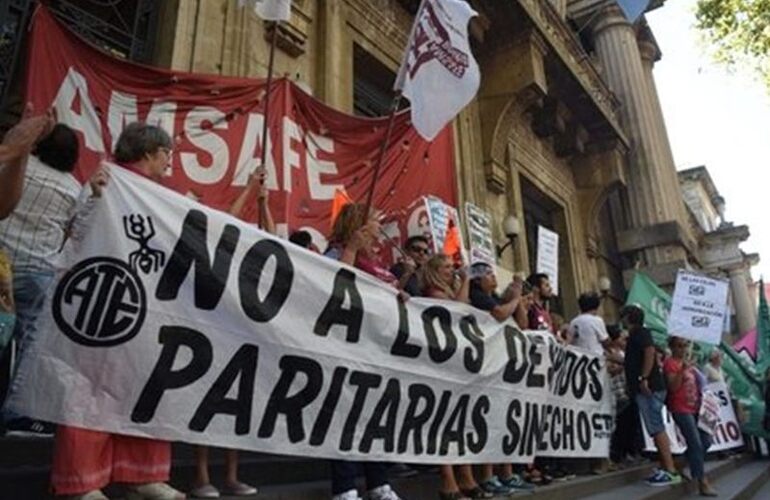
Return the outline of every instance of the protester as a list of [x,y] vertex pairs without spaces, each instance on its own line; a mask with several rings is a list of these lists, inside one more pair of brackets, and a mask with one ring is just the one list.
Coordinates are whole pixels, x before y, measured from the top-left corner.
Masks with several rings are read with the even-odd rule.
[[473,306],[479,309],[490,312],[495,319],[500,322],[511,319],[519,304],[521,296],[522,284],[517,279],[510,283],[502,297],[498,296],[496,292],[498,284],[494,269],[488,263],[478,262],[472,265],[470,269],[470,301]]
[[706,478],[704,470],[705,455],[711,444],[711,436],[698,428],[698,417],[700,402],[700,392],[697,383],[695,369],[690,361],[686,356],[689,344],[686,340],[672,335],[669,340],[669,345],[672,354],[664,362],[663,370],[666,377],[668,391],[667,406],[684,438],[687,446],[686,455],[693,479],[698,481],[700,496],[718,496]]
[[313,244],[312,236],[309,231],[303,230],[298,230],[291,233],[289,237],[290,242],[303,248],[318,252],[318,249],[314,243]]
[[627,459],[635,459],[641,446],[641,435],[639,426],[638,413],[636,406],[629,396],[625,374],[624,364],[627,338],[624,331],[617,325],[612,325],[607,327],[609,338],[609,344],[605,352],[607,361],[607,368],[611,378],[611,387],[616,403],[616,424],[611,438],[610,453],[611,463],[608,470],[613,470]]
[[250,177],[249,181],[246,187],[238,196],[229,209],[229,213],[236,217],[240,216],[246,204],[255,190],[257,191],[258,219],[260,227],[271,234],[276,234],[275,224],[268,204],[269,191],[267,185],[267,170],[263,167],[258,167]]
[[552,289],[549,278],[546,274],[539,273],[528,276],[527,281],[532,288],[532,301],[528,313],[528,329],[535,330],[546,330],[554,334],[556,334],[548,307],[548,302],[552,296]]
[[[267,170],[260,166],[252,174],[248,183],[229,209],[229,214],[239,218],[246,204],[256,191],[259,214],[258,218],[265,231],[275,235],[275,225],[269,206],[269,191],[267,185]],[[211,482],[209,471],[209,460],[210,448],[206,446],[197,446],[196,451],[196,476],[193,482],[193,488],[190,492],[190,496],[194,498],[220,498],[220,491]],[[257,494],[258,490],[253,486],[240,481],[238,477],[238,451],[234,449],[225,449],[225,482],[222,492],[231,496],[249,496]]]
[[568,329],[568,338],[571,344],[590,353],[598,355],[603,355],[605,350],[610,344],[610,339],[604,322],[599,316],[599,309],[601,302],[598,294],[591,292],[583,293],[578,299],[578,305],[581,313],[570,322]]
[[[469,278],[467,274],[462,273],[456,277],[452,260],[444,254],[435,254],[420,267],[420,283],[422,287],[422,295],[432,298],[451,300],[465,303],[469,302]],[[445,465],[440,466],[441,484],[439,495],[440,500],[462,500],[484,498],[489,498],[493,496],[480,488],[473,475],[472,467],[468,464],[455,466]],[[455,469],[458,473],[455,478]]]
[[708,361],[705,365],[703,370],[708,382],[709,383],[720,382],[724,382],[724,376],[722,368],[722,356],[720,350],[715,348],[712,351],[709,357]]
[[[397,287],[398,279],[378,261],[374,249],[380,229],[379,223],[371,213],[367,214],[365,206],[361,204],[351,203],[344,206],[335,220],[329,240],[329,245],[325,253],[326,256],[362,270],[388,284]],[[332,488],[333,500],[360,500],[355,484],[356,477],[362,469],[365,476],[369,500],[401,500],[389,484],[387,464],[380,462],[366,462],[333,460],[332,464]]]
[[[487,311],[498,321],[502,322],[512,319],[520,304],[522,291],[522,282],[515,278],[507,287],[501,298],[496,294],[497,280],[494,270],[488,263],[478,262],[471,266],[470,300],[472,305],[479,309]],[[527,484],[520,475],[514,473],[513,466],[509,463],[496,465],[488,464],[483,464],[481,474],[481,486],[483,490],[494,495],[507,495],[520,490],[530,489],[531,485]],[[494,474],[496,466],[498,474]]]
[[39,140],[50,132],[55,122],[55,115],[53,109],[48,110],[44,115],[34,116],[32,105],[28,103],[22,119],[6,133],[0,146],[0,219],[4,219],[14,210],[22,195],[28,156]]
[[625,373],[629,395],[636,403],[648,433],[652,436],[658,451],[661,466],[646,482],[653,486],[665,486],[681,483],[682,478],[675,468],[671,452],[669,439],[665,429],[662,413],[666,397],[666,387],[660,367],[656,358],[656,351],[650,331],[644,327],[644,311],[637,306],[631,305],[623,308],[621,317],[630,334],[628,339],[625,360]]
[[[17,207],[11,215],[0,223],[0,248],[4,249],[11,261],[13,270],[13,288],[16,320],[13,334],[16,344],[16,359],[21,360],[38,333],[36,327],[37,319],[42,310],[47,292],[54,279],[54,257],[59,253],[75,213],[81,186],[71,173],[76,165],[79,153],[78,139],[74,131],[64,124],[57,124],[37,145],[27,161],[23,192]],[[36,421],[6,410],[3,416],[6,431],[10,433],[32,433],[53,435],[54,427],[50,424]],[[14,393],[25,383],[14,376],[9,391]],[[11,338],[0,336],[0,353]]]
[[[166,484],[170,476],[171,448],[170,443],[152,439],[146,439],[66,426],[59,426],[56,433],[52,470],[52,488],[55,495],[65,495],[72,500],[107,500],[101,489],[112,482],[127,484],[127,500],[176,500],[186,498],[184,494]],[[115,147],[114,158],[117,163],[137,174],[160,183],[171,160],[172,140],[162,128],[138,122],[127,125],[118,139]],[[92,179],[87,207],[93,207],[98,203],[109,180],[108,170],[103,166]]]
[[411,296],[419,296],[421,292],[418,276],[419,270],[427,261],[430,257],[431,253],[429,242],[425,236],[419,235],[408,237],[404,246],[404,252],[407,256],[391,268],[391,272],[399,279],[399,288],[403,290]]

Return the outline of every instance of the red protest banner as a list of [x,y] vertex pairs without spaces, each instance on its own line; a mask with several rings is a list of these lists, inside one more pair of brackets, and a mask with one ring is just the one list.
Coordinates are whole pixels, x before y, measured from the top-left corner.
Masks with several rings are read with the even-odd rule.
[[[30,36],[26,96],[39,110],[54,105],[60,121],[72,126],[81,136],[81,159],[76,174],[83,180],[97,167],[100,155],[109,154],[124,125],[138,119],[161,125],[176,139],[169,184],[215,208],[227,209],[243,188],[259,162],[264,109],[265,83],[261,80],[186,73],[135,64],[112,57],[90,45],[62,26],[48,10],[40,6],[34,14]],[[266,167],[269,174],[270,204],[280,234],[297,229],[309,229],[319,247],[324,248],[335,191],[342,188],[355,200],[362,201],[370,182],[378,149],[384,138],[386,119],[369,119],[350,116],[326,106],[285,79],[274,82],[270,97]],[[408,113],[399,113],[374,196],[374,206],[386,213],[386,219],[399,221],[388,226],[388,234],[401,239],[420,230],[422,203],[413,203],[423,195],[435,195],[451,205],[456,205],[452,127],[447,127],[431,144],[420,138],[410,123]],[[250,204],[243,213],[246,220],[256,221],[255,204]]]

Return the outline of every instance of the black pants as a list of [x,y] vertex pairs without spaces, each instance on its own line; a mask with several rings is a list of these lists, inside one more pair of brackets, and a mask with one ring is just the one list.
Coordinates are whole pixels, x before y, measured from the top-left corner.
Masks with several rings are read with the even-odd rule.
[[332,494],[337,495],[356,488],[355,483],[356,478],[363,470],[366,480],[366,487],[368,491],[388,483],[387,464],[380,462],[331,461],[332,477]]
[[638,410],[635,403],[631,400],[616,416],[615,428],[611,438],[610,457],[613,462],[621,462],[627,455],[631,455],[636,453],[643,448],[643,441],[639,419]]

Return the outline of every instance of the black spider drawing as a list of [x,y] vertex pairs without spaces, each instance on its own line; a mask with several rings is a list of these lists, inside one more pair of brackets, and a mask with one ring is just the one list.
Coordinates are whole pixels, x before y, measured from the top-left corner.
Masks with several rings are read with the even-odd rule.
[[149,247],[148,242],[156,234],[153,222],[150,216],[143,216],[139,214],[133,214],[123,217],[124,228],[126,236],[130,239],[135,241],[139,244],[140,248],[129,254],[129,265],[137,272],[137,268],[146,274],[159,271],[164,266],[166,257],[165,252]]

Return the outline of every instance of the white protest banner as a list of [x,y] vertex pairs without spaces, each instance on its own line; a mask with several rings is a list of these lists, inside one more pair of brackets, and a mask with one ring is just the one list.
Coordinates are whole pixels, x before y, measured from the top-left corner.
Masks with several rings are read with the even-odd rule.
[[[736,415],[729,396],[729,391],[725,383],[719,382],[706,385],[705,390],[717,396],[719,401],[718,420],[711,438],[712,443],[708,450],[709,453],[719,452],[743,446],[744,441]],[[671,452],[677,454],[685,453],[687,447],[684,438],[675,423],[668,409],[665,406],[662,410],[667,433],[671,443]],[[649,434],[640,415],[645,443],[645,451],[657,452],[652,438]]]
[[673,297],[671,310],[668,320],[668,335],[673,335],[695,341],[718,345],[721,341],[725,320],[727,297],[729,289],[729,285],[727,281],[713,279],[680,269],[678,273]]
[[77,238],[67,244],[59,272],[40,320],[41,336],[20,363],[20,376],[27,382],[8,404],[19,412],[38,419],[121,434],[309,457],[431,463],[531,462],[534,456],[606,457],[613,425],[613,400],[603,359],[554,342],[551,335],[520,331],[512,321],[498,323],[489,314],[462,303],[425,299],[400,300],[396,291],[367,274],[274,237],[228,215],[205,207],[113,164],[110,183]]
[[705,390],[717,396],[719,403],[719,417],[718,422],[712,437],[712,447],[708,450],[712,452],[722,451],[739,447],[744,445],[743,435],[731,400],[729,390],[727,386],[724,382],[717,382],[706,385]]
[[490,215],[479,207],[469,202],[465,204],[466,213],[466,225],[468,233],[470,252],[470,263],[484,262],[492,266],[496,266],[496,251],[493,238],[491,226],[491,219]]
[[542,226],[538,226],[537,247],[537,257],[536,272],[548,274],[554,295],[559,295],[559,234]]

